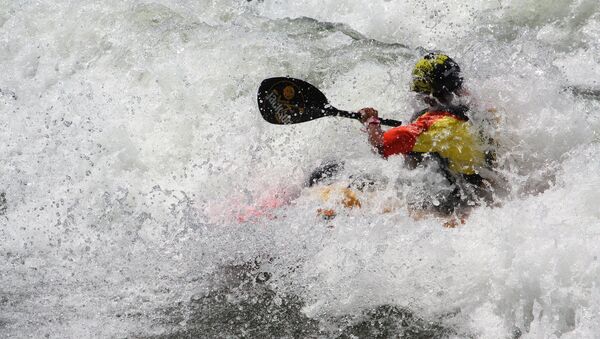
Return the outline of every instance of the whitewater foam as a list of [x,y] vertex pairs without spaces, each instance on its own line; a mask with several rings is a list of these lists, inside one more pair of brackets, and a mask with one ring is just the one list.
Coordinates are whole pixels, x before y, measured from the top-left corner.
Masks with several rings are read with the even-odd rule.
[[[597,292],[600,183],[598,158],[600,125],[598,91],[599,7],[598,1],[477,1],[458,5],[451,2],[393,1],[249,1],[216,0],[196,2],[2,2],[0,9],[0,90],[2,191],[6,193],[6,209],[0,217],[0,334],[5,337],[144,337],[209,333],[236,336],[316,336],[359,335],[383,330],[398,336],[420,333],[461,337],[594,337],[598,331],[600,300]],[[272,126],[262,121],[256,106],[256,89],[263,78],[287,75],[305,79],[322,89],[336,107],[351,110],[373,105],[387,118],[407,121],[416,107],[407,85],[411,67],[424,49],[443,49],[461,64],[468,87],[482,115],[497,122],[489,131],[498,143],[499,172],[506,178],[510,194],[496,207],[477,207],[462,228],[444,229],[437,218],[412,219],[403,207],[383,215],[378,208],[345,210],[330,222],[316,216],[321,200],[299,189],[309,171],[325,159],[345,159],[345,176],[377,172],[390,182],[370,206],[382,206],[415,188],[409,184],[427,173],[405,169],[401,157],[385,160],[373,155],[357,122],[332,118],[291,126]],[[288,189],[299,196],[267,218],[239,225],[229,205],[254,206],[264,193]],[[274,325],[282,318],[297,332],[287,332]],[[392,326],[410,318],[413,327]],[[370,328],[370,319],[387,325]],[[225,319],[233,309],[239,320]]]

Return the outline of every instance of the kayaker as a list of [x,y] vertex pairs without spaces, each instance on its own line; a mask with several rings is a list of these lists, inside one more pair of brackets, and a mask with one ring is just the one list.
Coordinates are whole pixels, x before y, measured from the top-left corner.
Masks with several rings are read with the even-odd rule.
[[[361,119],[368,133],[368,139],[374,150],[386,158],[399,154],[403,154],[409,167],[413,168],[422,164],[427,160],[433,160],[437,162],[441,171],[451,187],[451,193],[436,197],[436,203],[422,202],[421,210],[432,210],[443,216],[456,216],[459,221],[463,222],[471,206],[492,202],[493,190],[491,180],[484,178],[482,172],[491,168],[493,157],[481,135],[470,122],[468,115],[470,111],[468,106],[458,104],[460,98],[466,94],[459,65],[447,55],[439,53],[428,53],[417,62],[412,72],[411,90],[417,93],[418,99],[428,106],[413,116],[409,124],[382,131],[377,110],[370,108],[360,109]],[[456,226],[452,222],[448,226]]]

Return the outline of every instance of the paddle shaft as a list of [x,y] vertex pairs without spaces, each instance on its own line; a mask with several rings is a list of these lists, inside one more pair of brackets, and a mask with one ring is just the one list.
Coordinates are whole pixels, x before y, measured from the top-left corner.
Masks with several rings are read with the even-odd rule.
[[[328,115],[335,116],[344,117],[359,120],[361,119],[361,114],[357,112],[352,112],[340,110],[334,107],[329,106],[331,107],[324,108],[326,109],[324,110],[328,112]],[[390,119],[380,119],[380,121],[382,125],[390,126],[394,127],[399,126],[403,123],[401,121]]]

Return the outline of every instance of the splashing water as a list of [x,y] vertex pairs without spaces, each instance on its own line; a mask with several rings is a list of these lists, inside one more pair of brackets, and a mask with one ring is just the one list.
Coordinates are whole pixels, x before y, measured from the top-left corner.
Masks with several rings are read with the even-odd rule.
[[[232,0],[128,2],[106,0],[102,2],[0,1],[0,113],[2,117],[0,209],[0,336],[5,337],[383,337],[533,337],[593,338],[599,333],[600,223],[600,138],[600,4],[594,0],[560,1],[472,1],[468,4],[415,1],[236,1]],[[508,194],[497,207],[476,207],[464,226],[445,230],[436,218],[412,219],[405,207],[381,214],[390,198],[407,197],[431,173],[405,170],[401,157],[382,160],[372,153],[356,121],[330,118],[293,126],[273,126],[263,122],[256,106],[256,89],[263,78],[287,75],[305,79],[323,90],[336,107],[352,110],[373,105],[386,117],[406,121],[416,108],[408,86],[411,68],[423,49],[444,50],[461,64],[469,91],[482,108],[495,108],[495,124],[490,132],[498,143],[499,172],[507,178]],[[326,207],[314,191],[302,188],[307,172],[326,159],[346,160],[343,178],[366,172],[386,178],[387,185],[362,208],[343,210],[331,221],[318,217],[315,210]],[[288,204],[240,221],[239,213],[267,208],[275,194],[285,198]]]

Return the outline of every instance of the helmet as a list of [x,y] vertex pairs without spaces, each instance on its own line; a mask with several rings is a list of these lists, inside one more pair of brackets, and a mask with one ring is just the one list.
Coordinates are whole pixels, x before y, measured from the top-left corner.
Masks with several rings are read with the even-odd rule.
[[420,59],[416,64],[413,70],[412,75],[411,90],[420,93],[433,95],[435,97],[439,97],[447,95],[461,88],[463,79],[460,75],[460,68],[458,64],[447,55],[438,53],[429,53]]

